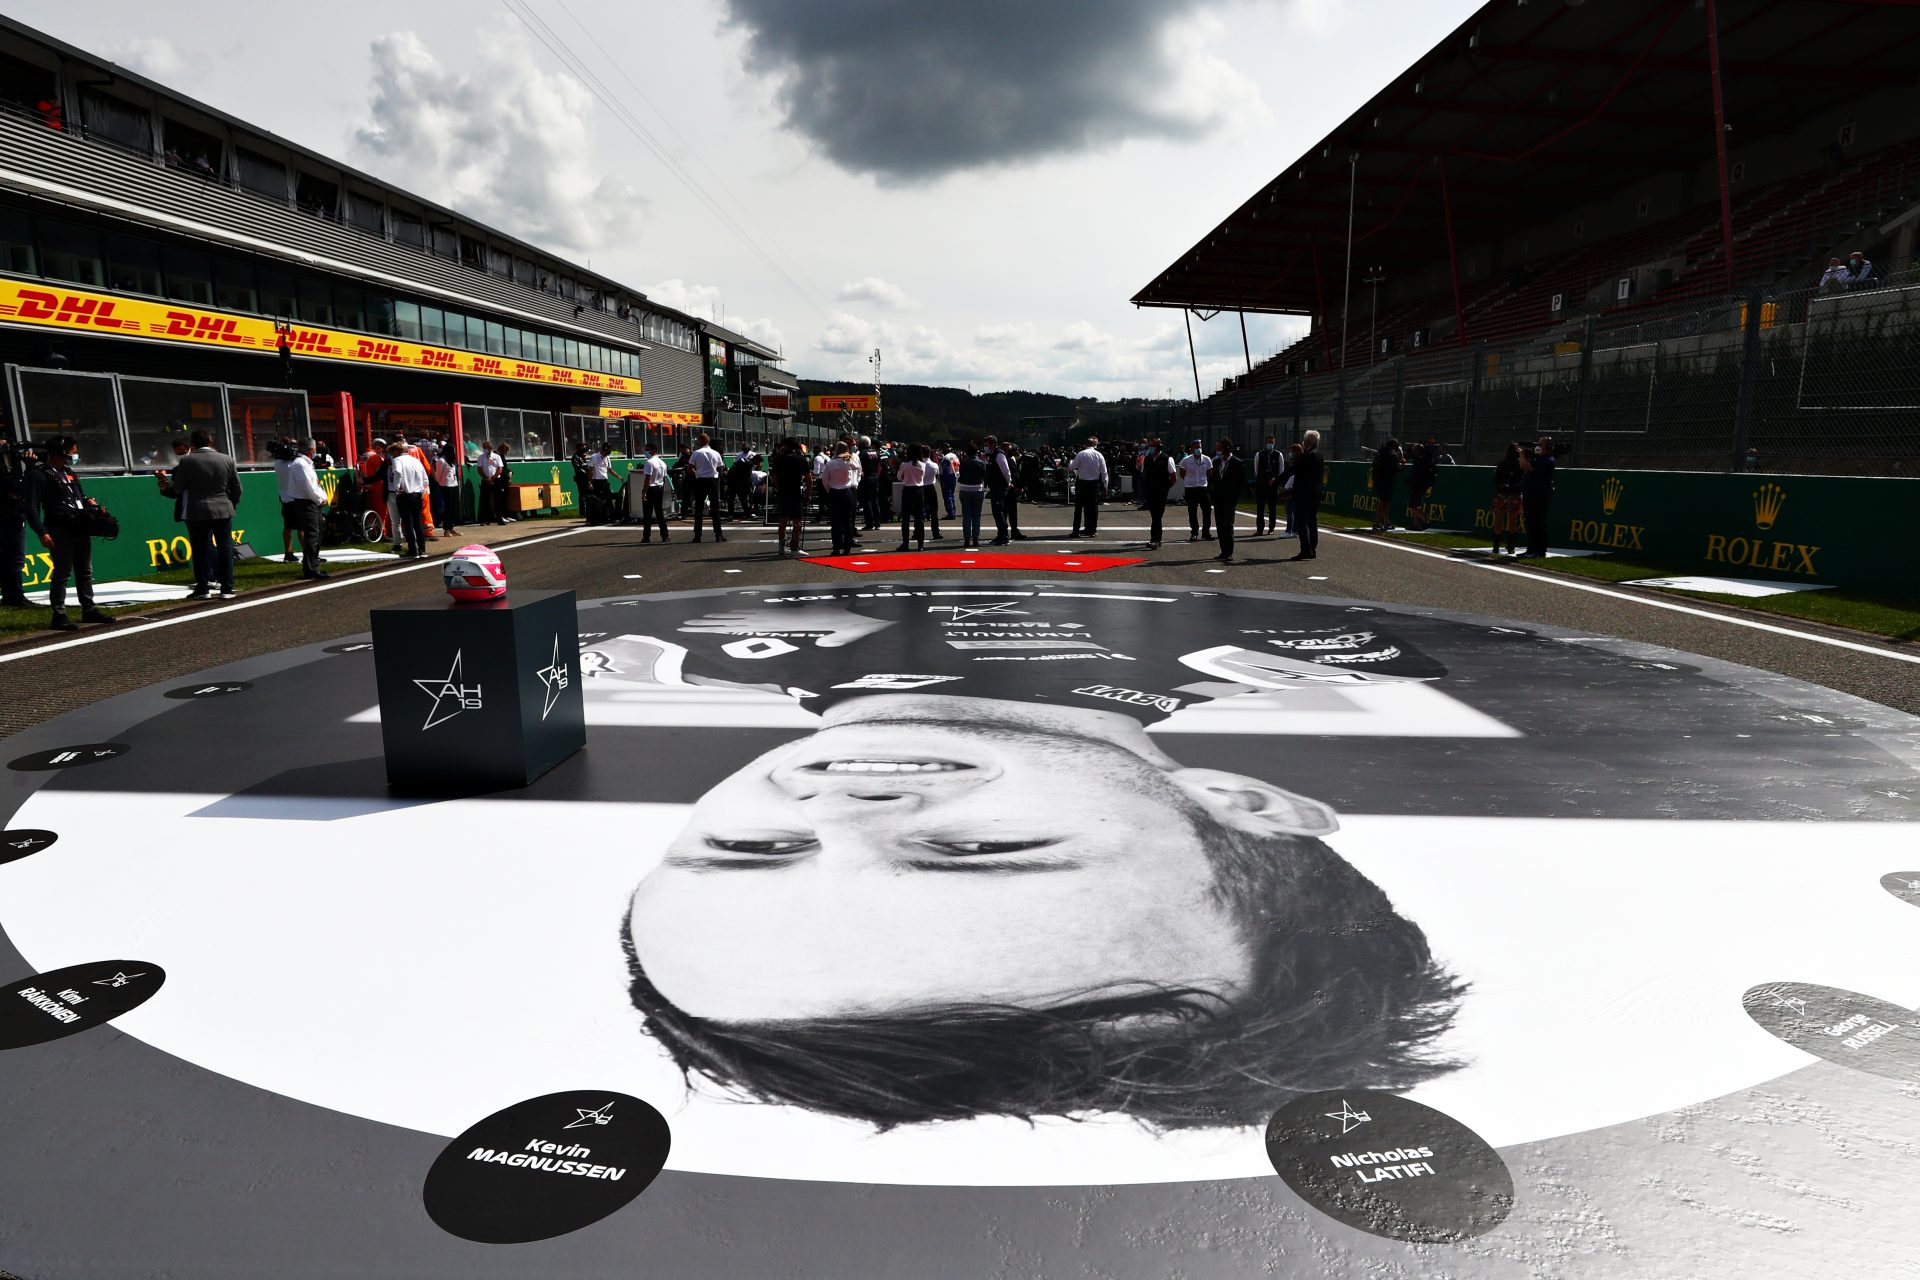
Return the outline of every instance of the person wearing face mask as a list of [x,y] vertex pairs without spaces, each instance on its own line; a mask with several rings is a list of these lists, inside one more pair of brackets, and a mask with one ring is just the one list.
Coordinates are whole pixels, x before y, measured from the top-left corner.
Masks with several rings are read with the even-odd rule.
[[1235,535],[1234,525],[1239,503],[1246,487],[1246,468],[1244,462],[1237,457],[1235,443],[1224,437],[1218,444],[1213,461],[1208,492],[1212,500],[1214,522],[1218,535],[1220,554],[1214,558],[1223,563],[1232,563]]
[[1522,506],[1528,549],[1515,558],[1545,558],[1548,546],[1547,518],[1553,492],[1553,475],[1557,465],[1551,436],[1541,436],[1531,454],[1522,449],[1518,458],[1523,475],[1521,486]]
[[79,458],[77,443],[70,437],[57,437],[48,443],[43,460],[27,473],[25,519],[41,546],[51,552],[52,570],[49,582],[50,628],[66,632],[78,629],[64,608],[70,577],[81,605],[81,622],[110,625],[114,620],[96,607],[93,587],[90,512],[92,506],[74,470]]
[[11,607],[30,607],[31,603],[24,593],[26,510],[28,473],[37,466],[38,459],[29,445],[0,441],[0,605]]
[[1286,457],[1277,444],[1276,437],[1269,435],[1255,460],[1254,469],[1254,495],[1256,514],[1255,536],[1277,532],[1282,499],[1281,487]]
[[1204,452],[1201,440],[1190,441],[1189,452],[1178,464],[1183,483],[1190,527],[1189,543],[1204,540],[1212,541],[1212,507],[1208,490],[1212,459]]

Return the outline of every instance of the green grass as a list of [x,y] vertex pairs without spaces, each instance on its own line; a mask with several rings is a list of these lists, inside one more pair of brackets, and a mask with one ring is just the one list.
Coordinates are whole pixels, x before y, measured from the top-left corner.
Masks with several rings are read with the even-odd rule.
[[[239,592],[300,579],[300,563],[286,564],[281,560],[277,541],[272,549],[276,554],[235,562],[235,588]],[[46,632],[51,611],[44,605],[26,608],[0,607],[0,639]],[[192,567],[189,563],[124,580],[190,586],[193,581]],[[112,616],[147,613],[162,609],[179,607],[182,602],[164,601],[103,607]],[[372,561],[363,563],[331,564],[324,567],[329,576],[342,576],[364,570],[391,566],[392,561]],[[387,543],[341,544],[341,548],[354,548],[377,551],[388,550]],[[67,606],[69,616],[78,621],[79,605],[69,586]]]
[[[1657,594],[1691,597],[1776,615],[1853,629],[1900,641],[1920,641],[1920,600],[1878,596],[1844,589],[1811,591],[1756,598],[1708,592],[1675,591],[1661,588]],[[1555,559],[1545,565],[1535,561],[1522,562],[1526,568],[1618,583],[1647,578],[1694,575],[1698,569],[1610,554]],[[1418,533],[1393,535],[1391,540],[1451,550],[1487,547],[1491,537],[1461,534]],[[1368,529],[1372,521],[1358,516],[1323,514],[1320,523],[1329,528]]]

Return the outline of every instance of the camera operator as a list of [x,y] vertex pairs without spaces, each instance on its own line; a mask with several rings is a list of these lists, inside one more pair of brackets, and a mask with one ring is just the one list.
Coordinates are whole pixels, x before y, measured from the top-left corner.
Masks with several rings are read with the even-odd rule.
[[38,462],[30,446],[0,439],[0,605],[12,607],[31,607],[23,589],[27,493],[26,472]]
[[49,586],[52,630],[69,631],[78,629],[65,610],[66,589],[71,576],[81,605],[81,622],[110,625],[114,620],[95,606],[92,571],[91,503],[73,469],[78,460],[77,442],[71,437],[58,436],[48,442],[44,460],[27,470],[25,519],[44,548],[52,553],[52,570]]
[[313,458],[318,446],[318,441],[308,440],[303,444],[289,438],[276,446],[275,455],[283,513],[283,527],[289,540],[297,533],[302,547],[302,577],[309,579],[323,579],[329,576],[320,568],[320,552],[327,497],[317,478]]

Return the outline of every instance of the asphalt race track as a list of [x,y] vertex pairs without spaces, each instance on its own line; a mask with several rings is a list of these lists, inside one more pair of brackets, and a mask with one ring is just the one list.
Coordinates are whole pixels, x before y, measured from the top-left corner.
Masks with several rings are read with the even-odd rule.
[[1287,562],[1295,543],[1246,537],[1223,570],[1211,542],[1141,551],[1145,519],[1114,506],[1099,539],[1060,542],[1054,508],[1030,509],[1023,554],[1144,556],[1097,573],[967,568],[856,573],[772,557],[771,531],[740,526],[722,543],[645,545],[627,528],[556,528],[501,545],[513,595],[577,594],[580,648],[539,635],[512,716],[584,726],[586,748],[522,790],[389,792],[381,752],[402,728],[455,757],[495,740],[505,692],[474,650],[374,651],[368,613],[440,595],[437,560],[0,651],[8,769],[0,775],[0,1271],[35,1280],[207,1275],[848,1277],[1385,1275],[1678,1277],[1900,1274],[1920,1249],[1907,1178],[1920,1133],[1920,655],[1859,636],[1328,532],[1316,562]]

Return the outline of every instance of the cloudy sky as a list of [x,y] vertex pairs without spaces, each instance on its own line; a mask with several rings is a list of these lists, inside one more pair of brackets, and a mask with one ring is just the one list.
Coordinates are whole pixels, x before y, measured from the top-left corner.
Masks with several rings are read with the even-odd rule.
[[[331,0],[327,5],[240,5],[209,0],[90,0],[27,14],[30,22],[232,113],[603,271],[681,309],[719,319],[779,347],[801,376],[867,378],[869,352],[880,346],[887,380],[1107,396],[1193,394],[1180,313],[1134,309],[1126,300],[1224,215],[1473,11],[1472,0],[488,0]],[[1195,323],[1205,389],[1243,368],[1236,320]],[[1303,321],[1249,317],[1255,359],[1288,343]]]

